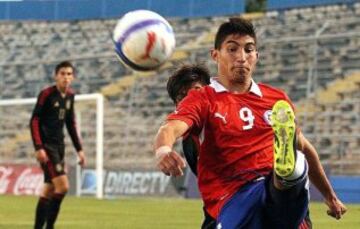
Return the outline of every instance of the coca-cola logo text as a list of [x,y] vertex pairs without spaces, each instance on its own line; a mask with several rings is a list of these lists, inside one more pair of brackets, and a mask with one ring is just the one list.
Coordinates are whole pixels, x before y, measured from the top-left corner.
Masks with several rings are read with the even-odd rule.
[[13,169],[9,167],[0,166],[0,194],[2,194],[6,193],[6,191],[9,185],[10,181],[10,176],[13,172]]
[[4,194],[27,195],[39,195],[43,184],[43,174],[41,169],[37,166],[17,165],[8,164],[0,165],[0,194]]
[[26,168],[20,175],[16,180],[13,191],[15,195],[19,195],[23,194],[28,195],[33,195],[38,194],[40,193],[43,181],[43,175],[38,173],[34,173],[31,168]]

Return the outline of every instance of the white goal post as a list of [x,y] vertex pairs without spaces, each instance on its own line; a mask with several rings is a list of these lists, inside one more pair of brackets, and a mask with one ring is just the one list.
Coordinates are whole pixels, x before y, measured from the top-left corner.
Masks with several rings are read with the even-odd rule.
[[[95,164],[96,170],[96,197],[102,200],[103,196],[103,153],[104,129],[103,131],[104,125],[104,98],[102,94],[98,93],[92,94],[80,94],[75,96],[75,101],[96,101],[96,166]],[[36,103],[36,98],[27,98],[23,99],[10,99],[0,100],[0,107],[22,105],[30,105]],[[79,187],[77,187],[77,192],[79,195]],[[77,181],[79,183],[81,179]]]

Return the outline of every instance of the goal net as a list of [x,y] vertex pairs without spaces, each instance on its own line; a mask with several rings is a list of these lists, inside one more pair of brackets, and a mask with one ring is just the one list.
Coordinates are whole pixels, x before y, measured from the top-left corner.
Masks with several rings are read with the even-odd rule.
[[[26,99],[18,99],[0,100],[0,191],[6,194],[6,190],[11,182],[10,175],[16,174],[12,176],[18,176],[14,185],[14,194],[36,194],[34,190],[37,183],[43,182],[40,170],[34,171],[38,165],[35,159],[34,150],[30,134],[29,123],[36,100],[36,98],[30,98]],[[76,105],[75,109],[78,126],[79,126],[87,159],[87,166],[95,169],[96,177],[96,198],[103,198],[103,130],[104,102],[102,94],[84,94],[75,96]],[[77,195],[81,195],[81,179],[82,174],[77,162],[75,150],[70,139],[67,135],[67,131],[64,131],[66,134],[65,140],[66,144],[66,156],[65,160],[67,165],[70,181],[74,190]]]

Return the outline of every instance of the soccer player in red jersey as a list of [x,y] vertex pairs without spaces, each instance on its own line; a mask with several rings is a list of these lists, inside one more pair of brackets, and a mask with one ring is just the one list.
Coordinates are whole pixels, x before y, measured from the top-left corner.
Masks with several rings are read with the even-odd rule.
[[74,111],[74,93],[70,87],[74,77],[74,67],[70,62],[65,61],[58,64],[55,68],[55,85],[49,87],[42,90],[39,95],[30,122],[31,134],[36,152],[36,157],[40,164],[44,172],[44,186],[37,205],[36,211],[35,224],[34,229],[42,229],[46,222],[46,229],[53,228],[60,209],[61,203],[69,188],[69,182],[65,170],[64,153],[65,153],[63,128],[65,124],[78,154],[79,163],[82,167],[85,163],[85,156],[83,151],[80,137],[76,125]]
[[176,139],[190,132],[199,136],[200,148],[197,171],[199,188],[207,211],[212,217],[217,219],[217,228],[308,228],[304,220],[308,206],[308,172],[310,178],[323,195],[329,208],[328,214],[339,220],[347,209],[337,197],[324,173],[315,149],[295,126],[295,118],[291,101],[283,91],[264,84],[258,84],[253,80],[252,75],[259,57],[257,52],[255,30],[251,22],[241,18],[232,18],[220,26],[215,39],[215,46],[211,53],[212,59],[217,63],[218,75],[211,80],[211,84],[198,91],[193,91],[177,106],[176,111],[168,116],[167,121],[159,130],[154,145],[158,168],[168,175],[177,176],[181,175],[186,162],[172,148]]
[[[169,78],[167,85],[167,90],[170,97],[177,106],[181,100],[186,97],[190,89],[198,90],[204,86],[208,85],[210,82],[210,74],[205,66],[199,65],[193,64],[195,65],[184,65],[174,71]],[[183,150],[186,161],[189,166],[191,171],[197,176],[197,164],[199,148],[200,148],[198,138],[199,137],[195,135],[190,133],[183,138],[182,142]],[[216,220],[209,215],[204,208],[204,220],[201,227],[203,229],[216,229]],[[300,224],[299,229],[304,228],[304,224],[307,228],[312,228],[312,223],[310,217],[308,210],[302,223]]]

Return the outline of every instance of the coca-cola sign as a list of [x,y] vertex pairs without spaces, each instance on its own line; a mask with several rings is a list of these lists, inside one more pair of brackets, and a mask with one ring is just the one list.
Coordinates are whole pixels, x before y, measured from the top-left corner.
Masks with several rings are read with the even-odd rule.
[[39,195],[44,181],[42,170],[37,166],[22,165],[2,164],[0,167],[0,194],[28,195]]

